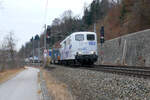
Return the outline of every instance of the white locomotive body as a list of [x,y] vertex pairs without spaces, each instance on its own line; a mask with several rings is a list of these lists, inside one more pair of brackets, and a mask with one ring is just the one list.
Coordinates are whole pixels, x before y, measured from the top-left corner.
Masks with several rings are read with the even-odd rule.
[[97,61],[98,56],[97,55],[97,37],[96,33],[92,32],[77,32],[73,33],[60,43],[61,46],[60,51],[60,63],[66,63],[70,62],[75,63],[77,62],[83,64],[92,64]]

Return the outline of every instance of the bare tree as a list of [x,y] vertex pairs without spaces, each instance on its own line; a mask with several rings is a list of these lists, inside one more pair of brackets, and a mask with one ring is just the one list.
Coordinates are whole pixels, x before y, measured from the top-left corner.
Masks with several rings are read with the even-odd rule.
[[70,10],[66,10],[68,11],[64,11],[61,17],[62,17],[62,22],[64,22],[69,19],[72,19],[73,17],[73,12]]
[[7,52],[5,43],[2,43],[0,47],[0,71],[3,71],[5,69],[6,65],[7,61],[6,63],[7,57]]
[[[17,53],[15,49],[16,43],[16,41],[14,37],[14,33],[12,32],[11,32],[7,35],[6,36],[3,41],[2,46],[2,50],[3,54],[2,55],[2,59],[5,60],[4,63],[5,66],[7,66],[7,68],[15,68],[16,64],[16,55]],[[6,59],[3,59],[4,58]]]
[[57,26],[61,24],[61,20],[59,18],[55,18],[52,23],[53,26]]

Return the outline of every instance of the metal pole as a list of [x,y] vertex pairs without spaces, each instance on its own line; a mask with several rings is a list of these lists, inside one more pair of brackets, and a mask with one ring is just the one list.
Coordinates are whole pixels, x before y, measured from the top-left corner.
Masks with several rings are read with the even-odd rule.
[[123,51],[122,61],[122,65],[126,64],[125,63],[125,59],[127,50],[127,41],[125,39]]
[[46,25],[45,23],[44,30],[44,46],[46,50]]
[[33,66],[34,64],[34,38],[33,40]]
[[46,23],[44,27],[45,28],[44,31],[44,54],[43,52],[44,56],[44,68],[46,64],[46,57],[45,50],[47,49],[46,42]]
[[38,55],[39,67],[40,65],[40,38],[38,41]]
[[94,31],[96,34],[96,23],[94,23]]

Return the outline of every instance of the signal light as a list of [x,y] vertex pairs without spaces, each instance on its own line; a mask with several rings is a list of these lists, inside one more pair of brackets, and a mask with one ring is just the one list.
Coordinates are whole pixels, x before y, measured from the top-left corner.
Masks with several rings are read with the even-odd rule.
[[51,32],[51,27],[48,25],[46,30],[47,38],[50,38]]
[[101,44],[105,42],[104,35],[104,26],[102,26],[100,30],[100,42]]

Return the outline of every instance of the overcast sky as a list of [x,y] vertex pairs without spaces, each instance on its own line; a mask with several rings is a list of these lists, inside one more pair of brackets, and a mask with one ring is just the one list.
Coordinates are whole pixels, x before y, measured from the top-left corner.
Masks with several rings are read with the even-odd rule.
[[13,31],[18,42],[17,43],[17,49],[18,49],[28,41],[29,41],[32,36],[35,36],[35,34],[41,34],[42,30],[42,27],[44,23],[51,24],[51,23],[53,19],[58,17],[66,10],[72,10],[75,16],[76,15],[80,15],[80,17],[83,13],[83,9],[85,4],[87,5],[91,3],[93,1],[91,0],[48,0],[48,11],[46,19],[46,21],[44,20],[45,10],[46,0],[3,0],[3,2],[0,8],[4,8],[2,9],[0,9],[0,41],[2,41],[3,37],[11,31]]

